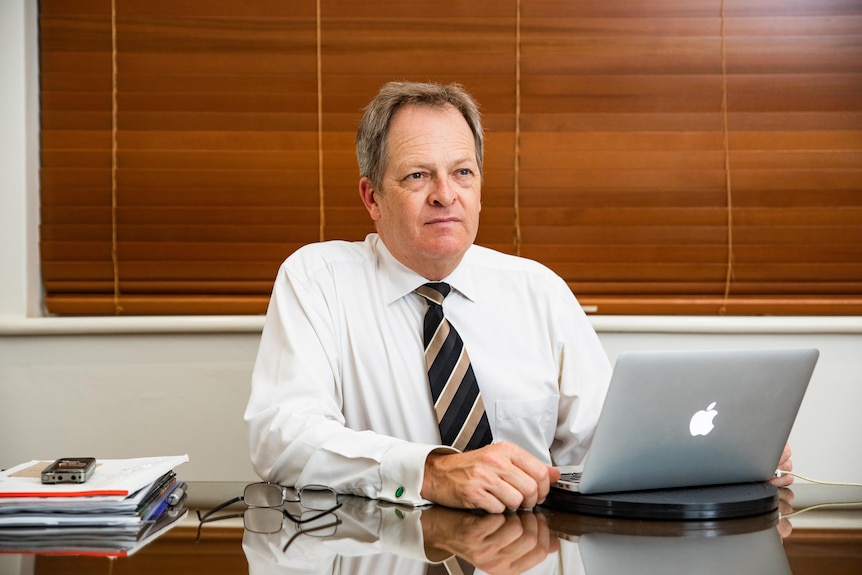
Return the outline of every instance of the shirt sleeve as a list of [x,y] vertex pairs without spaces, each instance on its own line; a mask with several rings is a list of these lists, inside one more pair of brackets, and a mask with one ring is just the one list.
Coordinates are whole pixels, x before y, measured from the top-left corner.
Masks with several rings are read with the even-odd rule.
[[559,355],[560,369],[559,382],[560,396],[557,425],[551,449],[552,462],[556,466],[581,464],[589,449],[607,392],[611,374],[611,365],[596,333],[584,311],[566,284],[561,280],[560,300],[555,324],[561,335]]
[[244,417],[247,429],[252,463],[257,474],[265,480],[293,486],[316,484],[329,486],[340,492],[412,505],[422,505],[430,503],[420,497],[425,460],[429,452],[441,446],[420,444],[366,430],[348,429],[343,415],[336,328],[327,301],[336,293],[323,282],[305,282],[290,274],[285,263],[279,271],[268,310],[252,378],[251,392]]

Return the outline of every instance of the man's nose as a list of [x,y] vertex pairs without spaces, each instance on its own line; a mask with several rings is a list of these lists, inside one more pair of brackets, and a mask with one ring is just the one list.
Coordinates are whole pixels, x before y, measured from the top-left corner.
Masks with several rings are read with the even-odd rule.
[[432,186],[433,186],[430,197],[431,202],[436,205],[447,206],[453,203],[457,195],[453,185],[446,177],[439,177],[434,179]]

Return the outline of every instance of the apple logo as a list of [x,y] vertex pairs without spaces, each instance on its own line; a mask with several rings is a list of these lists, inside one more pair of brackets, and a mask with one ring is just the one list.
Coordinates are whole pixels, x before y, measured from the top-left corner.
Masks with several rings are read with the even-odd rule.
[[718,412],[715,410],[716,402],[711,402],[705,410],[698,411],[691,417],[689,429],[692,436],[706,435],[710,433],[714,427],[713,420],[716,416]]

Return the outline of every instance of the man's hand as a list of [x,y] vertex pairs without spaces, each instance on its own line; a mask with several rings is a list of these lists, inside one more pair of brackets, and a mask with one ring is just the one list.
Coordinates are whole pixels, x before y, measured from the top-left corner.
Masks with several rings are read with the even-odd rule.
[[424,498],[439,504],[456,508],[479,509],[494,513],[517,509],[530,509],[545,500],[551,484],[559,479],[559,470],[546,465],[524,450],[509,442],[500,442],[476,450],[463,453],[443,453],[433,452],[426,458],[423,485],[421,494]]
[[426,554],[429,560],[437,562],[457,554],[481,571],[498,575],[523,573],[546,559],[549,554],[559,550],[559,540],[552,535],[543,515],[531,512],[496,514],[480,514],[438,506],[432,506],[422,510],[421,520]]
[[792,505],[795,495],[791,489],[787,488],[783,488],[779,490],[779,505],[778,509],[780,518],[777,527],[778,532],[782,540],[790,536],[793,528],[790,519],[787,517],[792,514],[794,510]]
[[[791,458],[792,453],[789,445],[786,445],[783,452],[778,466],[778,470],[789,472],[793,469]],[[792,484],[794,479],[793,475],[787,475],[783,474],[779,477],[775,477],[768,482],[778,487],[786,487]]]

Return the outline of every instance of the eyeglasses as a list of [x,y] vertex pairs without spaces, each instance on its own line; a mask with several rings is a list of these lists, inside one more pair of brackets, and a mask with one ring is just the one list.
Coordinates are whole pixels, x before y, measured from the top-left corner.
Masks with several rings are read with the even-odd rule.
[[[333,512],[341,506],[334,490],[328,487],[316,485],[310,485],[295,489],[288,488],[272,483],[263,482],[250,484],[244,490],[243,495],[232,499],[218,505],[204,514],[197,510],[199,522],[198,537],[203,524],[214,521],[242,516],[245,529],[257,533],[275,533],[281,530],[285,518],[299,525],[311,522]],[[244,512],[212,517],[215,513],[238,502],[244,502],[248,508]],[[297,516],[282,506],[287,503],[294,503],[307,510]]]

